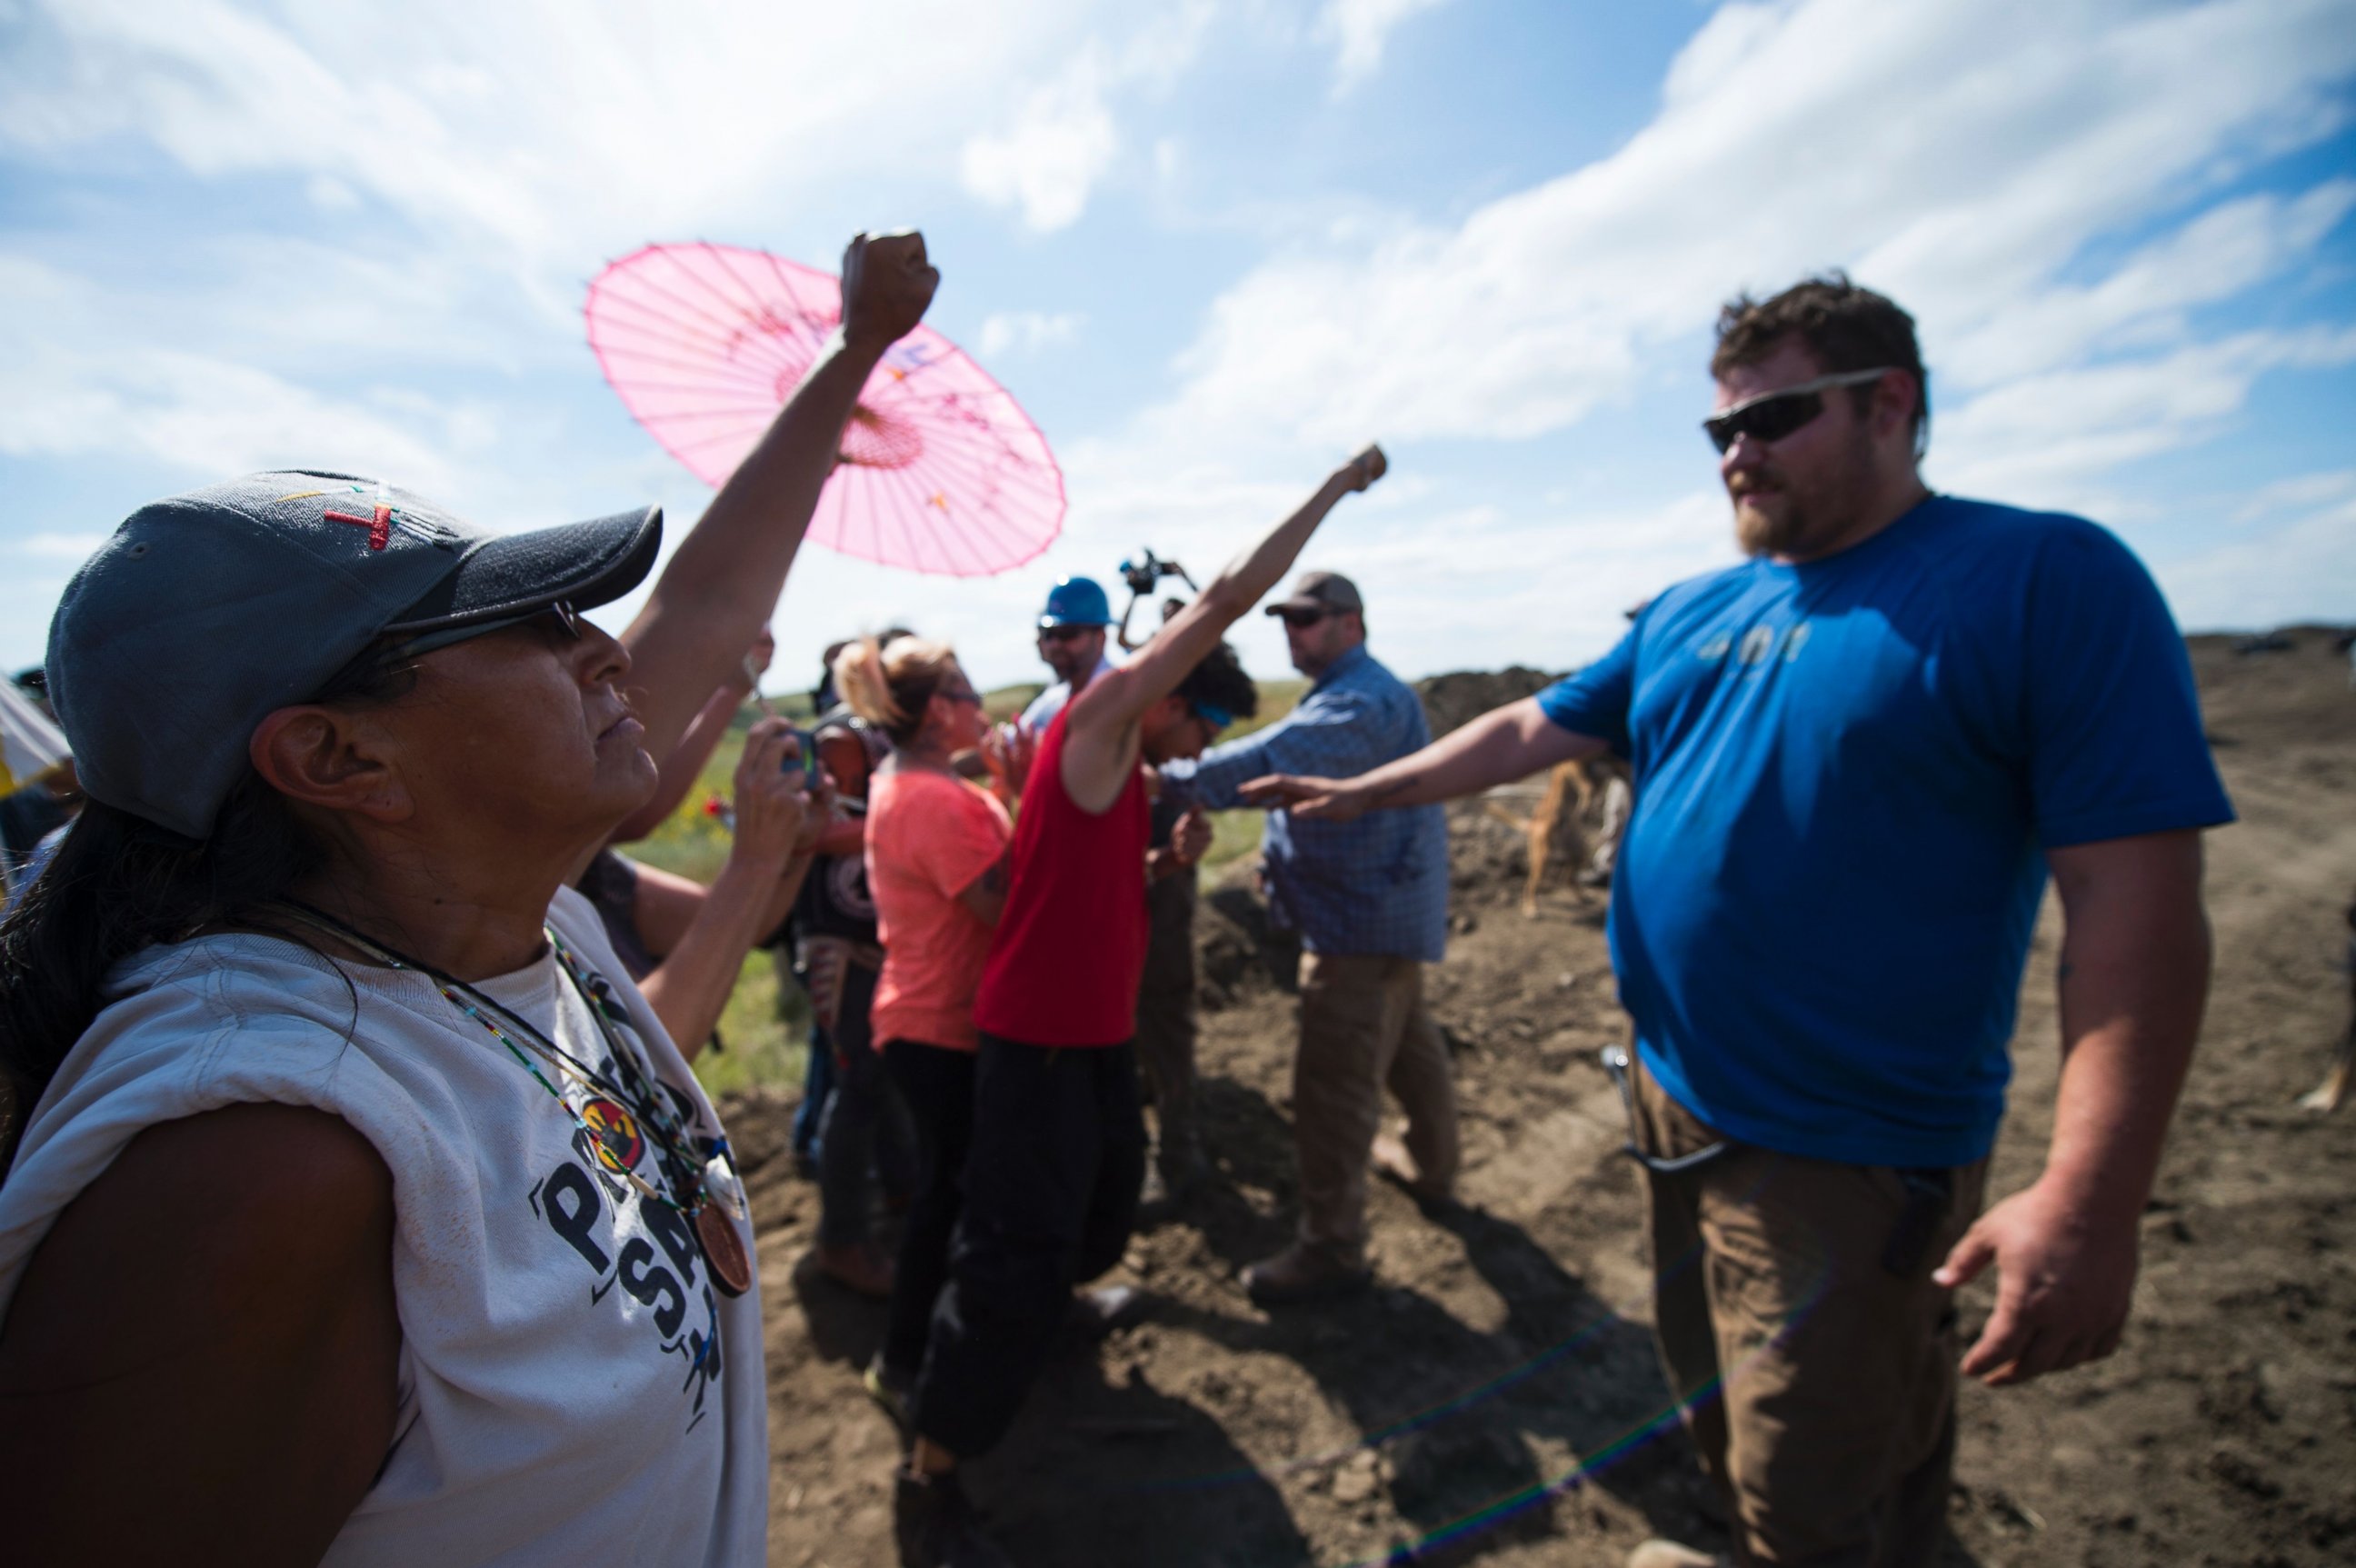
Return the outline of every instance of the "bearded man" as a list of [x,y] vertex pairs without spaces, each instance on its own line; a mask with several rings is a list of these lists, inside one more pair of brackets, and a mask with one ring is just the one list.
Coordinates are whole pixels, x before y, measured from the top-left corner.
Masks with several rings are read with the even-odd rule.
[[[1748,562],[1665,589],[1599,662],[1402,760],[1346,781],[1277,777],[1253,791],[1312,818],[1448,800],[1608,748],[1631,759],[1636,800],[1614,880],[1610,932],[1622,997],[1634,1022],[1633,1144],[1646,1168],[1660,1350],[1743,1563],[1914,1564],[1935,1559],[1955,1434],[1955,1288],[1995,1263],[1997,1304],[1960,1370],[2000,1386],[2108,1356],[2119,1342],[2136,1269],[2137,1224],[2203,1010],[2210,963],[2199,830],[2232,820],[2206,742],[2183,643],[2148,573],[2113,535],[2086,521],[1933,494],[1920,477],[1928,391],[1911,317],[1838,275],[1725,306],[1719,322],[1711,437]],[[2049,870],[2067,923],[2059,981],[2063,1059],[2047,1165],[2035,1184],[1979,1213],[1987,1158],[2002,1115],[2018,990]],[[1631,1568],[1722,1562],[1677,1544],[1647,1541]]]

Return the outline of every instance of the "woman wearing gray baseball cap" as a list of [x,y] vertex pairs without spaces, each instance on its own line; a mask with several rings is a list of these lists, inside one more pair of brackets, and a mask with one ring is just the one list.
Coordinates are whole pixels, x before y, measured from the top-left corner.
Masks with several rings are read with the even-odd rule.
[[654,509],[537,532],[491,537],[398,488],[325,472],[262,474],[143,507],[75,576],[52,624],[48,670],[91,803],[0,937],[0,1151],[14,1154],[0,1196],[0,1465],[10,1482],[10,1557],[46,1563],[170,1561],[255,1563],[760,1563],[766,1556],[767,1459],[759,1303],[742,1189],[714,1112],[568,882],[655,783],[655,766],[774,607],[857,395],[890,345],[918,322],[937,283],[917,235],[854,240],[845,257],[842,333],[683,542],[619,641],[579,618],[646,578],[661,531]]

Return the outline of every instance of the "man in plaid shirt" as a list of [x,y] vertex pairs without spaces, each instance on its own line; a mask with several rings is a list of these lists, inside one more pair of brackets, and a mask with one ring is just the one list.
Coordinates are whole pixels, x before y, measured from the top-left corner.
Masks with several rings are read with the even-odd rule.
[[[1365,1190],[1370,1155],[1420,1198],[1441,1201],[1451,1194],[1459,1156],[1453,1087],[1447,1051],[1423,1004],[1421,965],[1444,956],[1448,867],[1445,812],[1438,807],[1368,814],[1348,823],[1296,820],[1283,809],[1270,811],[1261,855],[1272,918],[1301,934],[1301,1036],[1293,1085],[1301,1212],[1297,1240],[1284,1251],[1244,1271],[1248,1292],[1263,1305],[1314,1299],[1365,1287],[1370,1278],[1365,1258]],[[1355,775],[1422,748],[1430,734],[1418,696],[1366,651],[1363,600],[1352,582],[1335,574],[1312,571],[1298,579],[1292,596],[1266,612],[1283,618],[1291,661],[1313,684],[1291,714],[1265,729],[1163,769],[1164,786],[1205,810],[1238,807],[1242,784],[1270,774]],[[1385,1086],[1401,1101],[1409,1120],[1404,1143],[1377,1139]]]

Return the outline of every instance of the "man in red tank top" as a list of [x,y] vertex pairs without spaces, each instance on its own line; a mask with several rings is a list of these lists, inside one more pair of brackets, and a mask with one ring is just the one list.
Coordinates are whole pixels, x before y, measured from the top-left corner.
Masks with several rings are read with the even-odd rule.
[[1231,564],[1127,665],[1097,675],[1050,725],[1033,761],[1012,850],[1012,884],[975,1004],[980,1040],[964,1205],[910,1409],[915,1439],[894,1489],[895,1536],[905,1568],[1007,1562],[980,1530],[957,1483],[956,1465],[991,1447],[1005,1433],[1067,1311],[1074,1284],[1108,1270],[1126,1250],[1143,1174],[1145,1144],[1131,1033],[1148,934],[1144,881],[1150,816],[1143,766],[1199,754],[1231,717],[1256,703],[1256,693],[1221,635],[1278,584],[1320,522],[1343,496],[1369,487],[1387,465],[1372,446],[1330,476],[1305,504]]

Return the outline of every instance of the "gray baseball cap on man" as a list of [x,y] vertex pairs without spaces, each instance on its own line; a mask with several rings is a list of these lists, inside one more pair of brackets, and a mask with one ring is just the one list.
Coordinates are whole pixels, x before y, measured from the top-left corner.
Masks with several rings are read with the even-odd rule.
[[1337,573],[1312,570],[1298,576],[1288,599],[1269,605],[1264,613],[1276,617],[1288,611],[1355,612],[1364,614],[1364,605],[1358,590],[1350,580]]
[[382,481],[325,472],[289,471],[253,475],[153,502],[132,514],[71,578],[51,623],[46,664],[52,701],[73,750],[80,783],[91,798],[192,838],[204,838],[247,766],[250,736],[272,710],[306,701],[383,635],[412,636],[520,618],[562,602],[584,610],[625,595],[650,571],[660,542],[661,509],[648,506],[602,519],[522,533],[496,535]]

